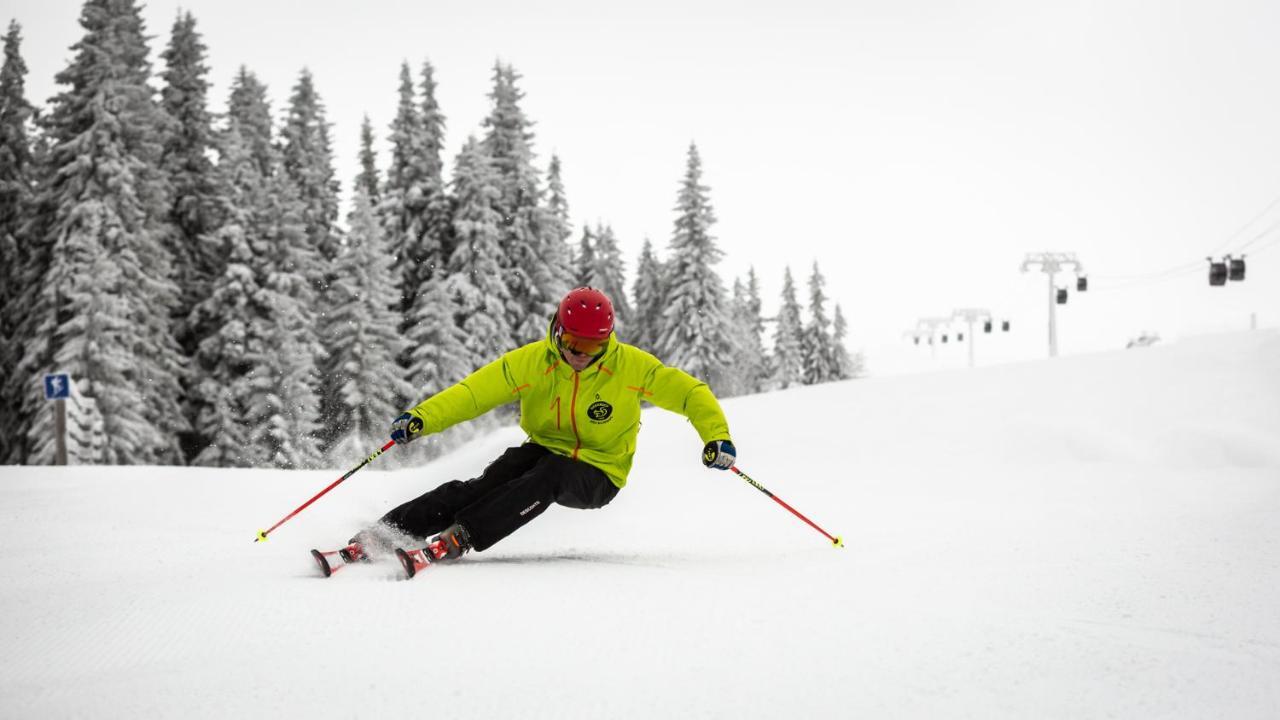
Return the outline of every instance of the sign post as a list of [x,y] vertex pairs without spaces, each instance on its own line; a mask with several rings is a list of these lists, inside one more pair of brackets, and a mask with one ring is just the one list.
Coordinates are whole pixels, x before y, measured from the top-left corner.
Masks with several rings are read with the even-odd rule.
[[55,465],[67,465],[68,460],[66,438],[66,400],[70,395],[70,379],[68,374],[46,374],[44,378],[44,389],[45,399],[54,401],[55,441]]

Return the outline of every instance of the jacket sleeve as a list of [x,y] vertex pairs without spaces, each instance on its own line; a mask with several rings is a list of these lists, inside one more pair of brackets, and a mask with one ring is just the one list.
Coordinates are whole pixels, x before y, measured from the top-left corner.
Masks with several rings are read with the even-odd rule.
[[430,397],[408,412],[423,421],[423,435],[440,432],[452,426],[479,416],[499,406],[517,400],[519,395],[514,392],[516,385],[511,379],[510,361],[513,351],[477,370],[456,384]]
[[707,385],[679,369],[666,366],[657,361],[648,372],[644,385],[647,400],[658,407],[681,414],[690,419],[704,444],[714,440],[730,440],[728,424],[718,401]]

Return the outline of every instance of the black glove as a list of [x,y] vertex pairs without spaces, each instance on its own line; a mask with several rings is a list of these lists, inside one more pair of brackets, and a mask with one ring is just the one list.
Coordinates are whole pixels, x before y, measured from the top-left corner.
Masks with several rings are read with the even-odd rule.
[[736,450],[731,440],[717,440],[707,443],[702,452],[702,462],[706,467],[722,470],[727,470],[735,464],[736,458]]
[[417,438],[421,432],[423,427],[422,420],[406,412],[397,417],[392,423],[390,436],[392,440],[399,444],[406,444]]

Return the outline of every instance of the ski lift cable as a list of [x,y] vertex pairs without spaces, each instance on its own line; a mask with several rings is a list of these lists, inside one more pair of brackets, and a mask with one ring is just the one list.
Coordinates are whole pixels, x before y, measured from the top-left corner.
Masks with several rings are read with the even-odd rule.
[[[1203,259],[1197,260],[1150,273],[1130,275],[1092,275],[1092,279],[1117,281],[1162,280],[1166,278],[1184,274],[1203,268]],[[1266,206],[1266,207],[1209,252],[1209,256],[1218,255],[1280,204],[1280,194]],[[1276,230],[1280,225],[1279,219],[1238,249],[1234,254],[1239,254],[1262,238]]]
[[[1205,265],[1203,260],[1192,264],[1179,272],[1168,272],[1159,277],[1120,283],[1113,285],[1102,284],[1093,288],[1091,292],[1103,293],[1143,288],[1189,276],[1203,274]],[[1250,250],[1248,257],[1253,258],[1280,246],[1280,233],[1275,233],[1268,241]],[[1274,226],[1258,236],[1255,241],[1270,233],[1280,227],[1280,220]]]

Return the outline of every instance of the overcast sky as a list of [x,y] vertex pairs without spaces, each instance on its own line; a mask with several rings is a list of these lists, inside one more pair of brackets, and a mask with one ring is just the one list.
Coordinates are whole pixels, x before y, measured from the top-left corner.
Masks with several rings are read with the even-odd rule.
[[[978,362],[1034,358],[1046,354],[1047,279],[1018,269],[1027,251],[1075,251],[1091,276],[1091,292],[1072,296],[1060,311],[1063,353],[1118,347],[1144,329],[1174,336],[1248,327],[1252,311],[1264,327],[1280,321],[1280,84],[1280,3],[1267,1],[1141,2],[947,2],[940,0],[757,3],[654,0],[638,3],[492,1],[483,3],[200,0],[181,3],[153,0],[145,8],[155,69],[179,7],[193,11],[207,46],[215,111],[224,109],[230,78],[244,64],[269,85],[278,119],[301,67],[309,67],[328,109],[344,192],[354,175],[360,118],[368,113],[382,145],[394,112],[399,63],[433,62],[446,121],[448,166],[469,134],[480,134],[495,59],[511,63],[523,75],[524,109],[535,125],[539,164],[559,154],[576,231],[586,222],[611,222],[633,267],[644,237],[666,252],[688,144],[698,143],[716,215],[725,284],[753,265],[764,281],[766,313],[775,308],[784,264],[803,280],[817,259],[851,324],[850,346],[866,350],[875,373],[964,364],[964,351],[949,344],[934,358],[901,337],[920,317],[950,314],[957,307],[984,307],[1014,323],[1010,336],[982,338]],[[79,36],[79,2],[7,0],[4,11],[23,24],[29,98],[39,105],[57,92],[53,80]],[[1253,240],[1248,281],[1208,288],[1204,267],[1143,281],[1108,279],[1150,275],[1243,247]]]

